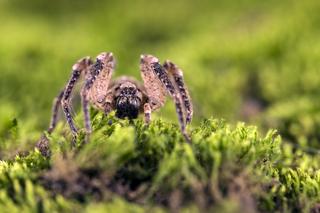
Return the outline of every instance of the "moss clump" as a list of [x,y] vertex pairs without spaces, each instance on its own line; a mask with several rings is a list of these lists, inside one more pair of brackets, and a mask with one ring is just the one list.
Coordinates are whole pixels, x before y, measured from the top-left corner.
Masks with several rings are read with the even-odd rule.
[[[216,210],[227,212],[304,211],[315,210],[320,201],[320,184],[319,157],[307,155],[301,151],[295,151],[290,145],[282,143],[280,138],[275,131],[269,131],[265,136],[261,136],[255,127],[240,123],[233,127],[222,120],[208,119],[203,121],[201,125],[192,130],[192,145],[185,143],[176,125],[157,120],[146,126],[140,119],[131,123],[125,120],[118,120],[111,115],[106,117],[98,113],[93,119],[93,133],[90,143],[70,150],[70,136],[65,134],[67,129],[60,126],[50,138],[51,158],[44,158],[37,149],[23,156],[18,156],[13,159],[0,161],[0,207],[10,212],[25,211],[33,212],[37,211],[54,212],[77,210],[84,212],[108,211],[121,212],[138,212],[153,211],[157,212],[176,211],[198,212]],[[80,137],[78,143],[82,142]]]

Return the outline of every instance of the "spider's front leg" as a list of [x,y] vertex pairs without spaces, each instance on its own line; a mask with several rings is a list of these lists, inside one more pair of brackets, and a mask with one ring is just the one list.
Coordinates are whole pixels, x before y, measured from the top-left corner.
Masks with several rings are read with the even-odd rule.
[[81,93],[82,103],[86,133],[87,138],[86,141],[88,141],[88,137],[91,132],[91,126],[89,108],[89,101],[100,109],[105,109],[105,114],[109,110],[106,102],[105,101],[108,95],[108,89],[111,78],[115,65],[115,61],[112,53],[107,53],[103,52],[97,56],[96,61],[90,68],[90,69],[86,76],[86,81],[82,89]]
[[[71,101],[72,97],[71,95],[74,87],[81,75],[92,63],[89,57],[81,58],[77,63],[73,65],[72,69],[72,73],[70,78],[65,88],[59,94],[54,100],[52,110],[52,114],[50,124],[47,130],[48,134],[51,134],[56,127],[59,109],[60,106],[62,106],[64,114],[71,129],[75,140],[77,133],[77,129],[74,123],[73,118],[71,114]],[[45,134],[43,134],[38,142],[36,146],[39,149],[43,156],[49,157],[50,155],[49,141]]]
[[[84,73],[92,63],[91,59],[89,57],[85,57],[85,58],[80,59],[77,63],[73,65],[72,70],[72,74],[69,81],[66,86],[63,92],[63,96],[61,100],[61,105],[67,121],[69,125],[73,135],[75,138],[77,135],[78,131],[75,125],[72,114],[71,113],[71,108],[72,92],[75,85],[79,79],[82,73]],[[54,110],[52,121],[52,125],[56,119],[55,111]]]

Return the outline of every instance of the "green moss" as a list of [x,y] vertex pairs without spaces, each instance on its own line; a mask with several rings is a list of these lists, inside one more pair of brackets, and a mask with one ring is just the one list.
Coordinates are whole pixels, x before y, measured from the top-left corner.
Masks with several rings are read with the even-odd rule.
[[290,145],[282,143],[276,131],[270,131],[264,136],[260,135],[256,127],[240,123],[233,127],[222,120],[208,119],[192,130],[192,145],[185,143],[177,126],[157,119],[148,127],[140,120],[131,122],[116,119],[113,115],[105,117],[98,113],[93,120],[94,132],[89,143],[72,150],[64,144],[71,140],[67,134],[62,144],[58,136],[67,129],[59,128],[50,139],[50,147],[54,148],[50,159],[46,159],[36,149],[25,156],[21,156],[9,161],[0,161],[0,207],[13,211],[33,211],[58,212],[73,209],[91,212],[111,210],[117,212],[134,212],[175,210],[200,212],[206,209],[234,212],[241,211],[305,211],[312,209],[320,200],[320,188],[319,157],[295,152]]

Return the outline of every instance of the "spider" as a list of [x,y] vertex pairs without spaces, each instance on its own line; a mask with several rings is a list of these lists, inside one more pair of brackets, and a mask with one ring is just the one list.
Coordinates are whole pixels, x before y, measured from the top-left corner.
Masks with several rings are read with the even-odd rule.
[[80,92],[84,118],[85,128],[87,137],[91,134],[91,125],[89,111],[89,104],[107,114],[114,110],[116,111],[116,117],[122,119],[127,118],[131,120],[137,118],[140,113],[144,113],[145,124],[149,124],[151,119],[151,112],[161,108],[165,103],[166,96],[168,95],[173,99],[176,109],[181,131],[187,142],[191,142],[186,130],[186,125],[192,121],[193,109],[189,94],[183,79],[183,72],[173,63],[168,60],[161,65],[156,57],[149,55],[141,55],[140,64],[141,75],[143,80],[143,84],[131,77],[125,76],[120,77],[114,80],[110,80],[115,67],[115,60],[112,53],[101,52],[96,58],[95,62],[88,57],[84,57],[75,63],[72,68],[72,74],[65,88],[55,99],[53,105],[51,122],[47,131],[50,135],[55,128],[57,123],[58,111],[61,106],[74,138],[77,138],[78,130],[73,119],[71,112],[71,106],[72,92],[75,85],[82,75],[86,79]]

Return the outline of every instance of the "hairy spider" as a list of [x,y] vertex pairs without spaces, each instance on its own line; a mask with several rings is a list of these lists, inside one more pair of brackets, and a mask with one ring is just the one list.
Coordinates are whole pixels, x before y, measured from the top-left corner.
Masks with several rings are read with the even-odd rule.
[[85,82],[81,90],[81,99],[84,116],[85,127],[87,136],[91,134],[91,128],[89,110],[89,103],[106,114],[113,110],[116,110],[116,117],[123,119],[124,118],[134,119],[138,117],[139,113],[144,113],[145,121],[148,125],[151,118],[151,112],[160,108],[164,105],[166,96],[169,95],[174,101],[179,121],[181,131],[187,141],[191,142],[186,130],[186,125],[191,122],[193,112],[192,105],[189,94],[184,83],[182,70],[168,60],[161,66],[157,58],[151,55],[141,55],[140,66],[141,74],[144,84],[142,84],[136,80],[130,77],[124,76],[114,80],[110,80],[115,67],[115,60],[112,53],[107,53],[103,52],[96,57],[95,63],[88,57],[83,58],[73,65],[72,70],[72,75],[65,88],[57,97],[54,101],[51,121],[48,130],[49,135],[53,131],[56,125],[58,112],[60,105],[61,105],[67,121],[74,137],[77,136],[78,130],[74,122],[71,112],[71,101],[73,88],[82,74],[85,78]]

